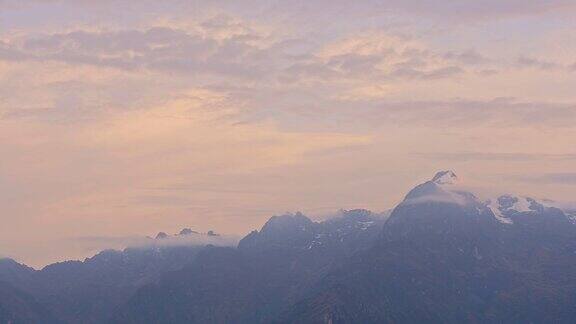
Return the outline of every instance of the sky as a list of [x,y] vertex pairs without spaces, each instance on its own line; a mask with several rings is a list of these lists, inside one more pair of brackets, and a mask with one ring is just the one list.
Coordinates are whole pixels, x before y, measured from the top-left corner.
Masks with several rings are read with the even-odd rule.
[[469,184],[502,193],[514,193],[562,201],[576,201],[576,32],[576,3],[572,0],[370,0],[359,1],[323,0],[264,1],[260,0],[0,0],[0,254],[36,267],[65,259],[81,259],[103,248],[119,248],[136,237],[177,232],[184,227],[239,236],[259,228],[271,215],[300,211],[317,219],[342,208],[392,209],[413,186],[431,178],[437,170],[452,169]]

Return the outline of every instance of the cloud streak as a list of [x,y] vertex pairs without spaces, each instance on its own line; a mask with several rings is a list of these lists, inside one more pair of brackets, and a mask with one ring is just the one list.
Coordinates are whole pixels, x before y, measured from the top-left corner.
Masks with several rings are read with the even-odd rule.
[[240,62],[248,62],[253,60],[254,56],[261,55],[260,51],[249,43],[252,36],[237,36],[218,41],[211,39],[189,34],[183,31],[169,28],[155,27],[144,31],[130,30],[111,32],[94,32],[78,31],[62,34],[55,34],[18,41],[11,44],[3,43],[0,47],[0,57],[6,60],[17,61],[59,61],[71,64],[83,64],[131,70],[145,68],[177,73],[215,73],[235,76],[237,75],[249,77],[259,70],[261,66],[251,66]]
[[169,235],[165,238],[161,239],[156,239],[148,237],[132,236],[125,237],[103,236],[89,236],[70,239],[77,244],[82,245],[82,248],[92,253],[96,253],[103,250],[112,249],[121,250],[125,248],[138,248],[173,247],[196,246],[208,245],[221,246],[236,246],[239,240],[239,236],[227,235],[208,235],[197,233],[199,234],[179,235]]
[[[305,55],[290,55],[290,48],[283,45],[284,41],[269,41],[265,36],[245,28],[243,34],[233,34],[220,39],[208,30],[202,29],[194,33],[172,27],[154,27],[143,30],[91,31],[80,30],[64,33],[57,33],[0,42],[0,60],[20,62],[33,61],[41,62],[48,61],[62,62],[73,65],[87,65],[120,69],[130,71],[146,69],[188,75],[214,75],[259,80],[301,82],[307,79],[317,79],[326,82],[333,79],[383,81],[399,79],[412,80],[429,80],[449,78],[468,72],[469,67],[488,64],[489,60],[474,51],[437,53],[416,42],[383,34],[368,34],[360,38],[344,39],[317,49],[317,53]],[[212,19],[198,25],[203,28],[214,24]]]
[[576,185],[576,173],[547,173],[547,174],[532,176],[518,176],[513,178],[521,181],[536,184],[546,184],[567,185],[572,186]]
[[571,161],[576,160],[576,154],[563,154],[529,153],[501,153],[479,152],[451,152],[449,153],[428,153],[418,154],[416,155],[434,159],[458,161],[472,161],[476,160],[499,161],[531,161],[554,160],[562,160]]

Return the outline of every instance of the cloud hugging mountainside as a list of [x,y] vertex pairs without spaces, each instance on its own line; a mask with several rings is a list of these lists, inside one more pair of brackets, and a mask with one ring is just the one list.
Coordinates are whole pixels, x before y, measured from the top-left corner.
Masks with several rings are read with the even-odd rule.
[[[253,231],[241,240],[237,247],[154,245],[117,251],[105,251],[83,262],[67,262],[51,265],[38,271],[9,260],[0,261],[0,286],[0,313],[0,323],[154,323],[525,323],[574,323],[576,315],[576,226],[573,212],[555,207],[553,202],[509,195],[483,201],[459,184],[457,176],[452,171],[442,171],[428,181],[415,187],[391,213],[376,214],[366,210],[342,211],[338,216],[317,223],[300,213],[271,217],[260,231]],[[179,235],[202,235],[187,229]]]

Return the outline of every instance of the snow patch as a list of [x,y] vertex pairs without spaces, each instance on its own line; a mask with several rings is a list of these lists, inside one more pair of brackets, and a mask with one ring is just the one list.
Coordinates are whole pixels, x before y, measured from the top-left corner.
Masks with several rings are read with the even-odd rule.
[[368,221],[364,222],[358,222],[359,225],[361,230],[365,230],[372,226],[374,222],[372,221]]
[[530,209],[531,203],[526,197],[517,197],[517,201],[514,204],[511,209],[512,209],[518,212],[530,212],[534,210]]
[[487,202],[487,206],[493,213],[496,219],[500,222],[506,224],[513,224],[514,222],[509,218],[503,215],[500,209],[500,206],[497,199],[492,199]]

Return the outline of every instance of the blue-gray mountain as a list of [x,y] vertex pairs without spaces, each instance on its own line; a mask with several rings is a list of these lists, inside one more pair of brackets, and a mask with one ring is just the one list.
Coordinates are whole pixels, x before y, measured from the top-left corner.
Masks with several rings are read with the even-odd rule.
[[38,272],[9,260],[0,263],[0,290],[15,292],[0,294],[0,323],[37,323],[40,317],[47,323],[442,323],[576,323],[576,227],[571,213],[553,207],[553,203],[509,195],[483,201],[459,185],[454,172],[444,171],[410,191],[404,200],[389,214],[376,214],[363,210],[344,211],[337,217],[321,222],[314,222],[302,214],[273,216],[262,228],[247,235],[235,248],[210,246],[128,249],[122,252],[104,252],[87,261],[55,264]]

